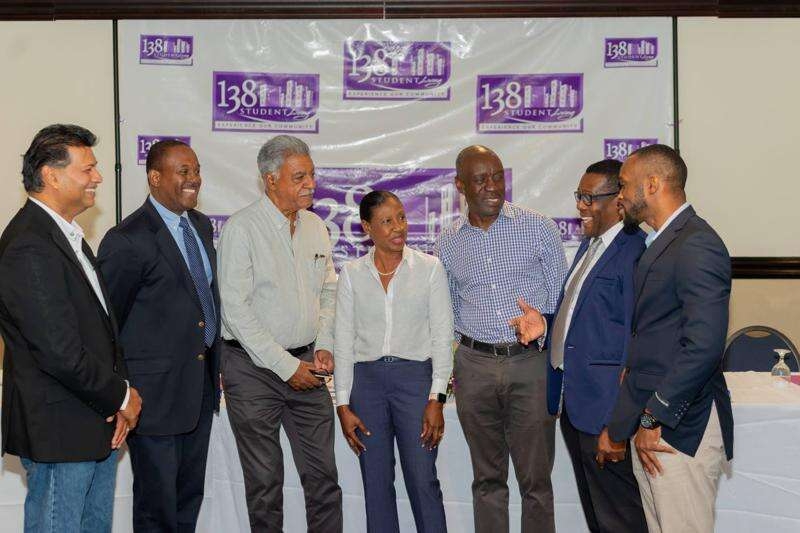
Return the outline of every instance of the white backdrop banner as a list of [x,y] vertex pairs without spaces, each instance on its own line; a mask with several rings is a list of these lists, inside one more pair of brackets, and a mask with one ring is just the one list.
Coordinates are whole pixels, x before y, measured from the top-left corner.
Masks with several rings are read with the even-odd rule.
[[175,137],[189,143],[198,154],[204,179],[199,208],[214,219],[218,231],[229,215],[257,199],[262,190],[256,164],[257,151],[266,140],[282,131],[301,137],[310,145],[317,170],[316,211],[330,228],[337,263],[366,252],[357,209],[361,197],[374,188],[392,189],[406,204],[409,221],[409,244],[428,250],[438,232],[465,208],[453,184],[455,155],[465,146],[482,143],[497,152],[506,168],[507,198],[556,219],[567,247],[574,246],[582,237],[572,192],[587,165],[605,158],[622,159],[636,148],[657,142],[672,144],[673,98],[672,28],[670,18],[635,19],[575,19],[320,21],[120,21],[120,87],[123,179],[123,217],[139,207],[148,193],[143,161],[153,143]]

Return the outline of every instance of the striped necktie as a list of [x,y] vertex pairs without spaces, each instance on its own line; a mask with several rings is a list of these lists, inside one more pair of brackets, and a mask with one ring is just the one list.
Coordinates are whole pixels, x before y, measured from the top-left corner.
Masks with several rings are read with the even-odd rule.
[[577,289],[580,285],[580,281],[584,276],[592,262],[593,259],[602,244],[602,239],[595,237],[592,241],[577,270],[570,280],[565,290],[561,304],[554,320],[550,352],[551,364],[554,369],[560,367],[564,361],[564,354],[567,317],[574,300],[577,296]]
[[205,344],[210,347],[214,342],[216,334],[216,329],[217,320],[211,290],[207,280],[200,250],[193,232],[186,217],[180,217],[179,227],[181,227],[187,256],[187,260],[191,276],[193,280],[196,291],[200,301],[204,317],[204,332]]

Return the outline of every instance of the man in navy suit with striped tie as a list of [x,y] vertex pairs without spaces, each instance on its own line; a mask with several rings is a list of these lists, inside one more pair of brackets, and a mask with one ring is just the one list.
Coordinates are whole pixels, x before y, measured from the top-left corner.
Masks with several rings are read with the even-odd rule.
[[[580,246],[559,298],[557,310],[548,328],[549,362],[547,379],[548,409],[552,415],[560,412],[561,431],[570,456],[587,525],[592,533],[647,533],[647,527],[639,490],[625,442],[615,443],[609,438],[607,425],[619,393],[620,376],[626,360],[627,342],[633,310],[633,273],[638,259],[645,248],[644,233],[635,225],[623,226],[617,204],[621,163],[614,160],[604,160],[588,166],[574,194],[585,237]],[[528,319],[534,311],[528,310]]]
[[149,152],[146,165],[150,194],[142,206],[109,232],[100,245],[99,262],[120,327],[120,340],[132,383],[147,399],[136,433],[128,440],[134,477],[133,523],[135,532],[173,532],[194,531],[203,496],[205,470],[213,411],[218,410],[220,305],[216,279],[216,257],[212,241],[213,233],[210,219],[195,209],[201,184],[200,167],[194,151],[181,141],[165,140],[154,145]]

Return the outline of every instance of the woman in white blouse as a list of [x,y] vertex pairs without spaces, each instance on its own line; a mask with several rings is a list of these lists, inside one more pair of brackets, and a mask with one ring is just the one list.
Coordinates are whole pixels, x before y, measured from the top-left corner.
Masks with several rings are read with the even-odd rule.
[[418,532],[446,532],[446,525],[442,497],[435,465],[438,445],[444,435],[443,407],[452,365],[453,316],[445,270],[438,259],[405,246],[408,227],[403,206],[395,195],[386,191],[373,191],[365,196],[360,205],[361,225],[375,244],[369,253],[343,266],[338,284],[335,335],[335,387],[338,413],[345,438],[359,458],[365,494],[368,532],[399,532],[394,483],[394,444],[398,447],[403,474]]

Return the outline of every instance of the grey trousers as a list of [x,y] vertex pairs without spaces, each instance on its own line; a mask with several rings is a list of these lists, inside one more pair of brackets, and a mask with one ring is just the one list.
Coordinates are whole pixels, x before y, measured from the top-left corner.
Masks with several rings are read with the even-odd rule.
[[538,352],[533,346],[522,354],[508,357],[491,355],[460,345],[456,350],[454,371],[457,412],[469,447],[474,477],[472,486],[475,528],[476,533],[500,533],[509,531],[509,491],[507,485],[509,454],[513,463],[522,499],[521,529],[523,533],[551,533],[555,531],[552,487],[550,478],[553,466],[555,441],[555,419],[546,412],[546,354]]
[[[342,493],[339,485],[334,453],[334,418],[331,398],[326,386],[309,391],[296,391],[271,371],[254,365],[245,351],[224,344],[222,359],[222,370],[227,407],[243,470],[248,512],[251,530],[255,532],[281,532],[283,527],[283,455],[279,438],[279,429],[282,424],[289,440],[294,460],[304,492],[309,533],[341,533],[343,528],[342,513]],[[313,354],[309,351],[300,358],[309,362]]]

